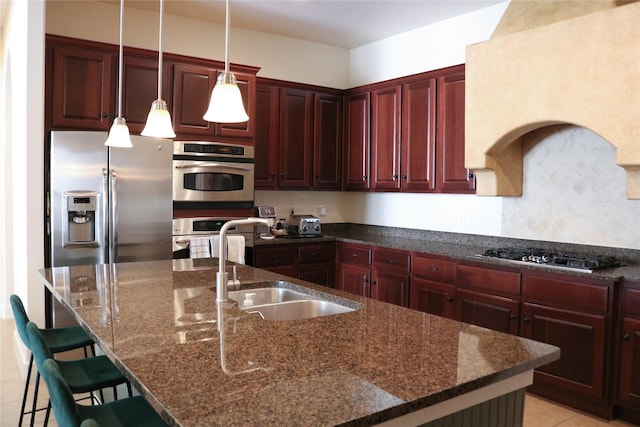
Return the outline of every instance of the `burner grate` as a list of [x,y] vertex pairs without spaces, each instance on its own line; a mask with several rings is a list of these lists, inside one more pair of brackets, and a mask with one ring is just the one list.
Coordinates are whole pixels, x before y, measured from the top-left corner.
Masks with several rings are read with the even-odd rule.
[[587,270],[591,271],[618,266],[621,264],[613,257],[596,255],[587,255],[578,253],[564,252],[555,252],[539,248],[525,248],[502,247],[498,248],[490,248],[485,251],[484,256],[509,260],[563,267],[580,270]]

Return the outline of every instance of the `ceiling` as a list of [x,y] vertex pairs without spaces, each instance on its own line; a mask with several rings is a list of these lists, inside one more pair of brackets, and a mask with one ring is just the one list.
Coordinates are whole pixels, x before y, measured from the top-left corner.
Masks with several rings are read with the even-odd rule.
[[[237,27],[295,38],[349,49],[357,47],[401,33],[507,1],[505,0],[295,0],[232,0],[230,4],[231,27]],[[224,23],[225,0],[165,0],[164,7],[165,14],[176,15],[219,23]],[[159,11],[159,0],[126,0],[124,6],[155,11]],[[119,3],[118,1],[104,0],[110,3]]]

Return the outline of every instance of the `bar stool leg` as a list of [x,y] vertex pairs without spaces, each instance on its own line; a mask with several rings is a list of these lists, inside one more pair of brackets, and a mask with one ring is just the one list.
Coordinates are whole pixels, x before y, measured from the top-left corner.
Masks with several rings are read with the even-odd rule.
[[33,364],[34,361],[33,354],[31,354],[26,380],[24,392],[23,397],[19,419],[18,427],[21,427],[25,413],[26,401],[27,398]]
[[34,394],[32,408],[31,414],[30,427],[33,427],[34,425],[35,418],[35,414],[37,410],[37,400],[39,388],[40,374],[39,372],[36,372],[36,380],[34,388]]

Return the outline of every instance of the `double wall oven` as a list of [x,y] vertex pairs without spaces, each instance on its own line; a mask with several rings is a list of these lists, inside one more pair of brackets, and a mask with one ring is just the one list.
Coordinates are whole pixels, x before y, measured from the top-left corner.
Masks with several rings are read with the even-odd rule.
[[[173,201],[174,211],[172,245],[174,259],[186,261],[191,256],[190,243],[192,239],[217,235],[225,222],[238,218],[232,213],[252,210],[254,205],[254,148],[250,146],[236,145],[218,142],[198,141],[174,141],[173,160]],[[239,234],[245,238],[245,262],[251,266],[253,256],[254,226],[244,226],[230,229],[229,234]],[[175,217],[176,212],[189,213],[180,217]]]
[[174,208],[200,208],[204,206],[214,209],[242,209],[253,208],[254,198],[254,147],[212,142],[186,141],[174,141],[173,166],[173,194]]

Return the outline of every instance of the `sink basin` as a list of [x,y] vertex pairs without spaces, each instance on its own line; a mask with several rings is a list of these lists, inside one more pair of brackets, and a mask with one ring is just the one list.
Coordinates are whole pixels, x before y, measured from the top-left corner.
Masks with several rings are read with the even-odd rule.
[[308,295],[300,292],[285,288],[275,287],[269,287],[265,288],[261,288],[236,291],[228,291],[228,298],[238,302],[238,307],[242,309],[268,304],[278,303],[290,301],[303,300],[312,298]]
[[355,309],[331,302],[322,300],[300,300],[287,302],[270,304],[252,308],[244,308],[246,312],[259,314],[264,320],[276,320],[280,321],[299,320],[344,313],[353,311]]
[[[282,281],[265,282],[265,287],[235,291],[229,291],[228,297],[238,303],[238,308],[247,312],[257,314],[266,320],[277,320],[281,321],[306,319],[350,312],[362,308],[358,303],[305,288],[301,286]],[[289,287],[301,288],[301,291],[292,289]],[[339,301],[344,300],[344,304],[334,301],[334,299]],[[330,299],[333,301],[326,300],[325,296]],[[302,290],[307,290],[307,293]]]

